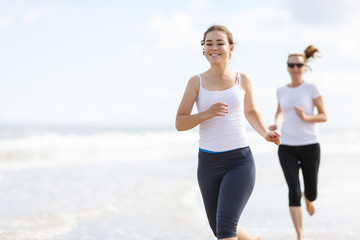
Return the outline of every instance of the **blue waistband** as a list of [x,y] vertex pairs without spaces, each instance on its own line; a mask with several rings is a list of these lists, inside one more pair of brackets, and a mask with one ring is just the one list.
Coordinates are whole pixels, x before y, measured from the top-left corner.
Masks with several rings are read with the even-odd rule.
[[225,151],[221,151],[219,152],[207,150],[200,148],[199,149],[200,151],[208,153],[222,153],[231,151],[232,150]]

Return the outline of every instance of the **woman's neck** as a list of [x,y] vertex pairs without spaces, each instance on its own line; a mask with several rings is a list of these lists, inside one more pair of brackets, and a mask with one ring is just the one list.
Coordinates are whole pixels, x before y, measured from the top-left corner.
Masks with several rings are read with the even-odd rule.
[[231,75],[231,71],[228,67],[227,65],[223,66],[216,65],[212,65],[208,72],[211,75],[216,76],[216,78],[221,79],[226,78],[226,76],[230,76]]
[[302,78],[302,76],[298,77],[292,77],[292,80],[290,84],[288,84],[288,87],[296,87],[302,84],[304,81]]

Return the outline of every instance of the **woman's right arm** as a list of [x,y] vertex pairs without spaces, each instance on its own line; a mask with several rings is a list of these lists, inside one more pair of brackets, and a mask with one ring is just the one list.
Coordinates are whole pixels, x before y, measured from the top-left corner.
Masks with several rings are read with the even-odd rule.
[[281,103],[278,103],[277,112],[276,110],[275,117],[275,123],[273,125],[269,126],[269,130],[272,131],[273,131],[277,130],[280,124],[281,124],[282,118],[281,120],[282,116],[282,110],[280,104]]
[[190,78],[185,91],[177,112],[176,119],[176,129],[179,131],[183,131],[191,129],[195,127],[204,121],[212,118],[216,116],[224,116],[227,112],[227,105],[222,102],[216,103],[209,107],[206,111],[194,114],[191,114],[194,104],[198,96],[200,80],[199,80],[198,76],[193,76],[195,77]]

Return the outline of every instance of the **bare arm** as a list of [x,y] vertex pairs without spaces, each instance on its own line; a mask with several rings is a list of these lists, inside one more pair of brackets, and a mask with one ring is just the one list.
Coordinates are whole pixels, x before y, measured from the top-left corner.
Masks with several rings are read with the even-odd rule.
[[256,109],[254,103],[252,91],[251,81],[250,80],[246,75],[242,74],[241,75],[241,85],[245,92],[244,107],[244,112],[247,119],[250,124],[254,129],[255,130],[269,142],[273,142],[278,145],[280,144],[280,134],[276,132],[270,131],[267,130],[259,113]]
[[304,111],[301,107],[295,107],[295,111],[296,111],[298,116],[304,121],[309,122],[325,122],[327,121],[327,117],[323,101],[322,96],[318,97],[313,100],[314,104],[317,109],[318,114],[314,115],[306,115]]
[[275,123],[273,125],[269,126],[269,130],[273,131],[277,130],[280,125],[282,121],[282,110],[280,104],[281,103],[278,103],[277,110],[275,114]]
[[212,118],[216,116],[224,116],[227,112],[227,104],[222,102],[216,103],[209,107],[206,111],[194,114],[191,114],[193,107],[198,95],[199,89],[199,84],[200,82],[198,77],[194,75],[189,81],[180,104],[177,112],[176,119],[176,129],[179,131],[183,131],[191,129],[195,127],[204,121]]

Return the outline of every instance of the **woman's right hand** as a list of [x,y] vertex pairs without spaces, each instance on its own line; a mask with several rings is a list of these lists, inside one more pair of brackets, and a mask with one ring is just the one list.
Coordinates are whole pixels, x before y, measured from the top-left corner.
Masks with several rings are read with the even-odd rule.
[[210,119],[217,116],[225,116],[228,112],[228,108],[227,110],[228,105],[226,103],[222,102],[217,102],[209,107],[205,112],[206,112],[208,117],[206,118]]
[[278,128],[276,124],[274,124],[270,126],[267,128],[271,131],[274,131],[278,129]]
[[281,141],[280,140],[281,136],[278,132],[272,131],[271,132],[267,132],[264,136],[264,137],[268,142],[272,142],[277,145],[280,145]]

